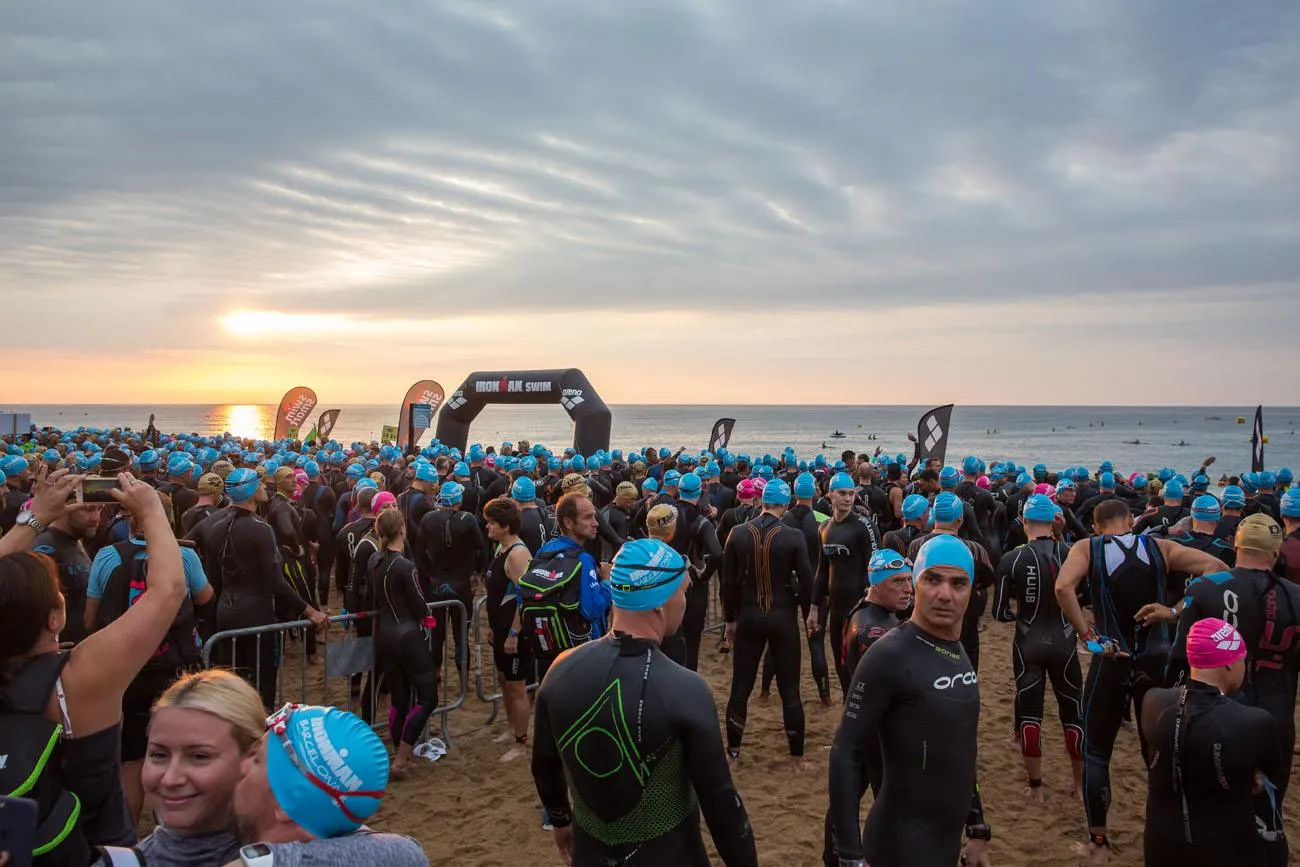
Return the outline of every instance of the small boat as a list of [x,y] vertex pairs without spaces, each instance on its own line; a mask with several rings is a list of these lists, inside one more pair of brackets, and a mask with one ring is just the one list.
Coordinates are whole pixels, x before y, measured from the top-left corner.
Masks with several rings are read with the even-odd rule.
[[1140,445],[1142,443],[1138,438],[1133,440],[1124,440],[1124,444],[1136,445]]
[[846,438],[847,435],[842,432],[836,429],[831,435],[830,433],[830,438],[835,438],[837,439]]
[[1221,420],[1222,418],[1223,417],[1217,416],[1207,416],[1206,415],[1205,420]]

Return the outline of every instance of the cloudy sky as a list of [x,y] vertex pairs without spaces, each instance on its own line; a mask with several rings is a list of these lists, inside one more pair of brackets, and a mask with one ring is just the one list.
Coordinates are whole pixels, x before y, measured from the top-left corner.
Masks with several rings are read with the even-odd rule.
[[0,20],[0,291],[6,307],[0,402],[274,402],[289,385],[310,384],[325,403],[397,402],[412,379],[437,378],[451,392],[470,370],[581,366],[611,403],[1300,403],[1300,4],[1169,0],[867,2],[863,0],[639,0],[156,2],[11,3]]

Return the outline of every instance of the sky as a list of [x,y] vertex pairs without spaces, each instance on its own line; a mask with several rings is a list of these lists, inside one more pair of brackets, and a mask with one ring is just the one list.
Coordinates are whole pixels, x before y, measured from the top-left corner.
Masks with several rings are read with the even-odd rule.
[[0,20],[0,298],[5,308],[0,403],[273,402],[291,385],[310,385],[326,404],[398,402],[410,381],[432,377],[450,392],[473,370],[581,367],[609,403],[1300,404],[1300,20],[1300,4],[1156,0],[923,0],[907,3],[860,0],[550,0],[357,3],[353,0],[49,2],[10,4]]

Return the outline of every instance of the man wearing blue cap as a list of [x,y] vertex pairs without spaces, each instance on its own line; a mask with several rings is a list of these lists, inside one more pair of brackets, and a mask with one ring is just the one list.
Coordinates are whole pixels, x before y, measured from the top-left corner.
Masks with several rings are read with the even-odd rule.
[[[425,515],[420,522],[420,546],[413,551],[421,579],[431,588],[431,600],[459,600],[467,613],[473,611],[473,598],[490,561],[488,546],[479,520],[463,506],[467,489],[457,481],[449,481],[441,485],[436,502],[436,508]],[[449,618],[438,618],[434,632],[435,662],[441,666],[443,642],[438,641],[439,636],[445,637]],[[458,667],[467,665],[465,642],[459,630],[453,630],[455,660]],[[468,480],[468,472],[462,477]]]
[[733,529],[726,542],[722,566],[721,591],[726,637],[732,646],[733,675],[726,716],[728,757],[737,763],[747,719],[747,706],[766,647],[771,648],[792,764],[796,772],[804,771],[804,713],[799,687],[801,648],[799,610],[808,613],[812,573],[802,533],[781,521],[792,496],[788,485],[780,479],[767,483],[762,495],[762,512],[757,518]]
[[664,650],[672,658],[692,670],[697,670],[700,643],[706,619],[711,586],[708,582],[714,571],[721,565],[723,550],[713,523],[703,512],[702,495],[702,481],[696,473],[690,472],[681,477],[675,502],[668,502],[678,511],[674,532],[666,539],[672,548],[692,562],[690,582],[687,595],[687,609],[683,624],[683,634],[664,645]]
[[945,491],[935,497],[932,509],[934,528],[928,533],[913,540],[908,548],[907,558],[915,563],[924,544],[937,536],[953,536],[966,546],[972,555],[974,565],[971,601],[964,609],[965,620],[960,639],[973,666],[978,670],[979,662],[979,620],[987,606],[988,591],[994,582],[993,568],[985,548],[976,542],[958,536],[965,518],[967,506],[953,493]]
[[[1131,510],[1120,500],[1112,500],[1098,505],[1093,518],[1100,535],[1074,543],[1054,586],[1058,604],[1079,638],[1093,653],[1084,689],[1084,803],[1090,838],[1080,853],[1101,864],[1109,858],[1107,819],[1110,803],[1110,759],[1126,706],[1141,708],[1146,691],[1163,683],[1171,638],[1165,625],[1178,617],[1165,602],[1170,591],[1168,575],[1178,572],[1200,576],[1222,571],[1226,565],[1209,555],[1160,537],[1136,535]],[[1084,582],[1095,622],[1091,628],[1084,618],[1078,592]]]
[[1238,525],[1244,516],[1243,511],[1246,504],[1245,493],[1239,485],[1230,484],[1224,488],[1221,497],[1221,516],[1214,532],[1215,536],[1232,544]]
[[850,611],[858,604],[866,591],[868,566],[871,557],[881,548],[879,530],[871,519],[854,511],[856,488],[850,476],[843,472],[833,475],[828,486],[832,517],[821,525],[821,551],[813,591],[813,610],[808,614],[807,625],[809,635],[814,637],[821,625],[825,626],[842,692],[846,692],[852,672],[845,667],[843,660],[843,638],[845,622]]
[[699,831],[702,812],[721,861],[729,867],[754,867],[758,863],[753,832],[727,766],[717,725],[717,710],[710,689],[700,676],[673,663],[659,648],[665,638],[679,630],[686,610],[687,560],[663,542],[644,538],[626,543],[614,558],[609,584],[614,607],[611,633],[566,652],[556,660],[537,692],[533,740],[532,775],[565,864],[622,864],[635,857],[638,864],[703,865],[710,863]]
[[411,838],[371,832],[363,824],[379,807],[389,780],[388,754],[377,734],[360,719],[343,709],[288,704],[268,720],[268,730],[247,772],[234,791],[232,822],[241,841],[240,860],[229,867],[281,867],[285,865],[322,865],[328,867],[352,867],[359,864],[394,864],[403,867],[426,867],[428,862],[419,843]]
[[1154,510],[1149,510],[1138,519],[1133,527],[1133,531],[1140,534],[1153,533],[1160,535],[1167,535],[1168,529],[1189,515],[1190,511],[1183,503],[1185,491],[1184,486],[1174,478],[1164,485],[1161,493],[1163,505]]
[[7,533],[12,529],[25,501],[29,498],[32,478],[32,474],[28,463],[22,455],[9,455],[0,458],[0,471],[5,483],[3,506],[0,510],[0,533]]
[[1277,481],[1276,476],[1272,471],[1265,470],[1255,474],[1257,493],[1251,502],[1246,505],[1245,516],[1260,513],[1266,514],[1276,522],[1280,523],[1280,515],[1279,504],[1276,492]]
[[963,477],[952,490],[970,508],[965,517],[970,523],[968,528],[974,536],[974,540],[982,544],[991,560],[999,557],[1001,549],[1000,542],[994,526],[997,509],[997,502],[991,493],[978,485],[978,479],[984,468],[983,462],[975,456],[968,456],[963,460],[962,469]]
[[1279,504],[1285,536],[1279,552],[1278,571],[1292,583],[1300,584],[1300,490],[1292,488],[1287,490],[1280,499]]
[[1056,601],[1053,582],[1069,552],[1069,546],[1052,538],[1057,508],[1046,495],[1034,494],[1027,500],[1022,514],[1028,542],[1002,556],[997,567],[993,614],[999,622],[1016,622],[1011,659],[1016,687],[1014,710],[1017,736],[1027,773],[1029,798],[1039,802],[1046,799],[1042,778],[1041,737],[1046,683],[1050,680],[1057,702],[1058,716],[1064,729],[1065,745],[1072,765],[1074,796],[1081,797],[1083,779],[1082,676],[1074,633]]
[[885,534],[882,543],[885,548],[902,552],[909,550],[912,542],[928,532],[928,518],[930,503],[927,498],[918,494],[911,494],[901,501],[899,512],[902,522],[899,528]]
[[[971,595],[975,563],[969,547],[953,535],[940,535],[924,544],[914,565],[915,593],[912,617],[876,641],[855,668],[843,716],[832,747],[829,774],[830,813],[841,867],[895,867],[965,863],[987,867],[991,831],[983,816],[976,779],[976,755],[980,704],[977,674],[959,639]],[[865,768],[869,752],[876,744],[889,761],[883,768],[879,790],[863,827],[859,826],[860,800],[866,787]],[[968,841],[962,852],[962,828]]]
[[1201,494],[1191,503],[1191,515],[1170,529],[1169,538],[1176,543],[1204,552],[1222,561],[1230,568],[1235,565],[1235,551],[1231,543],[1216,536],[1215,532],[1222,517],[1222,509],[1218,500],[1213,495]]

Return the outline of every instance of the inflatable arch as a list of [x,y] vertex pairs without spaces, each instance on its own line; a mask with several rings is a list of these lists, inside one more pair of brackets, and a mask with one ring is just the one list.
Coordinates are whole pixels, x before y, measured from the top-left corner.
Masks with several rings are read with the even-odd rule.
[[470,425],[487,404],[560,404],[574,422],[574,449],[586,456],[602,449],[609,450],[613,414],[580,369],[572,368],[556,370],[508,371],[477,371],[470,374],[440,408],[435,437],[443,444],[464,451],[468,446]]

